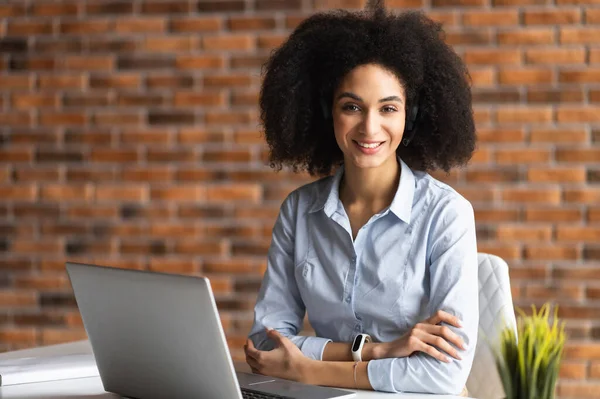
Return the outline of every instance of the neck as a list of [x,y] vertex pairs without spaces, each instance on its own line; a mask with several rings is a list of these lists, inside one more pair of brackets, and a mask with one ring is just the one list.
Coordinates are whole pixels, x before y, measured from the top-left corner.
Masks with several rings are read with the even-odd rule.
[[357,205],[369,208],[374,212],[378,212],[382,209],[390,205],[397,190],[401,169],[395,157],[390,157],[390,160],[379,167],[375,168],[358,168],[351,163],[345,163],[345,168],[340,190],[340,197],[344,205]]

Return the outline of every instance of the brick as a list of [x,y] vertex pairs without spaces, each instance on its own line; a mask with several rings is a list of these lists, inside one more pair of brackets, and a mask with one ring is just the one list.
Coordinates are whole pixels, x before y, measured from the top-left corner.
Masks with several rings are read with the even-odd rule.
[[90,157],[91,162],[119,163],[132,163],[138,162],[140,158],[137,149],[128,149],[106,148],[96,148],[91,151]]
[[184,0],[174,1],[146,1],[142,3],[141,8],[141,12],[147,14],[157,14],[161,15],[178,14],[182,13],[186,14],[192,11],[192,8],[190,2]]
[[24,38],[13,37],[15,38],[0,38],[0,53],[14,54],[19,53],[23,53],[27,51],[27,40]]
[[109,33],[114,30],[114,25],[111,20],[105,19],[107,20],[86,20],[76,21],[62,22],[59,27],[61,34],[87,35],[92,35]]
[[118,69],[127,70],[138,69],[142,70],[149,69],[159,69],[172,68],[175,64],[174,58],[165,56],[143,55],[124,55],[118,57],[117,64]]
[[98,185],[96,188],[95,197],[96,201],[143,201],[148,198],[148,189],[142,185],[135,185],[131,184],[123,185],[107,185]]
[[497,112],[497,120],[501,123],[543,123],[552,121],[552,107],[512,107],[504,106],[502,107],[498,107]]
[[151,89],[160,88],[189,88],[194,86],[194,79],[192,76],[181,73],[176,74],[178,75],[168,74],[158,74],[150,74],[146,79],[145,83],[147,87]]
[[13,212],[16,217],[21,218],[31,218],[36,219],[43,218],[56,219],[60,213],[60,209],[58,205],[52,204],[30,203],[18,203],[14,205]]
[[98,126],[106,126],[137,125],[141,124],[144,120],[144,116],[142,112],[137,110],[128,112],[122,111],[99,111],[95,112],[92,118],[94,124]]
[[600,4],[599,0],[556,0],[556,4],[559,5],[596,5]]
[[147,162],[160,162],[164,163],[183,162],[181,163],[190,162],[195,162],[197,158],[195,151],[191,148],[168,149],[160,148],[150,148],[147,153]]
[[552,226],[531,226],[509,225],[505,224],[498,227],[496,231],[496,238],[504,242],[512,240],[513,241],[525,242],[530,241],[549,241],[552,236]]
[[200,218],[204,219],[217,218],[223,218],[226,214],[226,212],[222,206],[215,204],[206,205],[186,204],[181,204],[178,208],[178,217],[185,218]]
[[67,222],[58,222],[53,220],[49,220],[41,225],[41,234],[51,236],[70,236],[85,235],[91,233],[91,228],[90,228],[84,224],[71,221]]
[[595,183],[600,182],[600,169],[597,169],[593,170],[588,170],[587,173],[587,181],[590,183]]
[[77,15],[80,11],[81,3],[73,1],[74,2],[52,2],[36,3],[32,4],[31,14],[38,16],[51,16],[60,17]]
[[590,208],[588,212],[588,221],[591,222],[599,222],[600,220],[600,208]]
[[155,182],[160,181],[167,182],[173,180],[174,173],[170,168],[150,167],[129,167],[121,172],[121,181],[131,181],[143,183],[146,182]]
[[35,158],[37,162],[49,162],[53,163],[58,162],[80,162],[84,160],[83,152],[75,150],[49,149],[41,149],[36,152],[36,156]]
[[525,62],[529,64],[548,64],[552,65],[561,64],[586,64],[586,52],[585,48],[531,48],[525,50]]
[[565,27],[561,27],[559,31],[559,44],[596,44],[600,43],[600,28],[593,27],[595,28]]
[[[492,254],[500,257],[505,260],[517,260],[521,258],[521,250],[518,244],[502,244],[500,245],[483,242],[478,244],[478,250],[481,252]],[[511,278],[539,278],[545,276],[546,271],[538,268],[518,269],[511,268]],[[528,274],[524,276],[520,275],[524,272]]]
[[475,211],[475,218],[479,223],[508,222],[516,222],[520,220],[520,212],[515,209],[486,209],[476,208]]
[[555,266],[553,269],[552,278],[556,279],[565,280],[581,280],[585,281],[596,280],[600,278],[600,269],[596,267],[569,267]]
[[523,19],[525,25],[552,25],[575,24],[581,22],[581,10],[577,9],[558,9],[554,10],[550,9],[545,9],[541,10],[524,10]]
[[251,111],[227,112],[209,112],[208,110],[205,114],[205,118],[204,121],[206,125],[214,125],[218,124],[223,125],[246,124],[254,122],[258,123],[258,118],[255,112]]
[[600,248],[598,247],[594,247],[586,246],[583,250],[583,259],[584,259],[588,261],[600,260]]
[[171,142],[171,132],[167,129],[152,130],[148,129],[137,129],[133,130],[127,130],[122,132],[120,136],[120,142],[124,144],[167,144]]
[[506,46],[531,45],[547,45],[555,43],[555,34],[553,28],[532,28],[530,27],[524,30],[505,31],[497,33],[497,38],[498,44]]
[[143,205],[136,203],[131,204],[125,204],[120,207],[120,217],[127,220],[134,219],[146,220],[155,219],[159,219],[161,220],[168,219],[175,215],[174,209],[167,204],[149,204]]
[[225,106],[227,102],[226,92],[222,91],[203,91],[199,92],[195,91],[179,91],[174,94],[173,101],[173,105],[180,107],[214,106]]
[[23,239],[14,239],[11,243],[11,249],[13,253],[27,255],[33,253],[62,253],[64,246],[61,239],[54,239],[52,240],[48,239],[35,241],[31,240]]
[[23,167],[13,167],[13,179],[17,182],[54,182],[58,181],[60,177],[60,173],[58,167],[41,167],[31,167],[25,166]]
[[536,266],[524,267],[510,267],[509,273],[511,280],[535,280],[542,281],[548,278],[548,271],[547,267],[543,266],[535,265]]
[[586,68],[588,69],[576,70],[564,70],[559,72],[559,81],[566,83],[600,83],[600,68]]
[[200,232],[200,228],[193,223],[187,223],[179,221],[177,222],[166,222],[162,221],[155,224],[151,224],[147,230],[147,234],[152,237],[163,238],[186,238],[198,236]]
[[245,4],[244,0],[204,0],[197,3],[197,12],[205,12],[216,13],[244,11],[245,9]]
[[584,89],[545,89],[529,88],[527,94],[527,101],[530,103],[540,103],[544,104],[551,103],[563,103],[574,102],[579,103],[584,101]]
[[505,150],[496,150],[496,162],[499,164],[513,164],[544,163],[549,161],[551,157],[550,150],[546,149],[524,148],[523,149]]
[[203,83],[206,87],[215,88],[247,87],[253,82],[250,76],[242,74],[230,74],[228,75],[217,75],[207,76],[203,78]]
[[86,124],[88,119],[85,113],[79,112],[42,112],[39,117],[40,124],[47,126],[53,126],[76,125],[82,125]]
[[63,60],[66,70],[81,71],[109,71],[114,69],[115,62],[113,56],[94,56],[87,55],[83,56],[68,56]]
[[[17,271],[21,272],[25,271],[29,271],[33,269],[33,264],[30,258],[16,257],[13,256],[9,258],[0,258],[0,269],[4,271]],[[16,302],[23,301],[23,295],[15,295],[19,293],[17,293],[12,290],[7,293],[0,291],[0,307],[19,306]],[[12,293],[14,296],[9,295]]]
[[588,24],[596,24],[600,23],[600,9],[598,8],[586,8],[588,9],[584,9],[585,17],[585,22]]
[[105,89],[110,88],[136,88],[140,86],[141,78],[138,74],[129,73],[129,74],[96,75],[92,74],[90,77],[90,87],[95,88]]
[[90,128],[92,129],[83,128],[85,129],[66,129],[64,137],[64,142],[68,144],[79,144],[102,145],[106,145],[110,144],[113,139],[113,134],[107,129]]
[[521,64],[522,57],[520,50],[498,49],[499,50],[491,49],[469,49],[464,52],[464,60],[467,64],[482,65],[488,64],[489,65],[510,65]]
[[571,284],[570,285],[564,284],[555,284],[551,285],[543,284],[527,284],[525,287],[525,297],[534,300],[552,300],[557,297],[570,300],[579,301],[583,300],[584,294],[583,286]]
[[567,208],[563,206],[559,208],[541,208],[537,206],[535,207],[525,209],[524,218],[526,222],[551,222],[555,223],[570,222],[577,222],[582,220],[582,211],[578,208]]
[[268,55],[238,55],[232,54],[230,61],[230,67],[233,69],[243,69],[252,68],[259,69],[266,63],[268,59]]
[[27,112],[12,112],[10,113],[0,113],[0,125],[15,127],[22,127],[31,126],[33,118],[31,113]]
[[275,29],[276,25],[276,21],[274,17],[248,16],[241,16],[237,17],[230,17],[228,21],[227,26],[231,31],[256,30],[268,30]]
[[98,166],[90,167],[80,167],[74,168],[67,168],[66,175],[66,180],[72,182],[86,182],[91,181],[98,182],[115,181],[115,173],[110,167],[106,168],[99,168]]
[[13,93],[11,97],[11,102],[13,107],[18,108],[47,107],[55,107],[58,103],[58,99],[56,93],[41,93]]
[[238,91],[232,93],[231,101],[232,105],[243,105],[256,106],[258,103],[259,93],[256,91],[236,92]]
[[501,194],[502,200],[508,202],[528,203],[551,204],[559,205],[561,197],[559,189],[544,189],[522,188],[506,188]]
[[257,11],[284,11],[302,10],[302,0],[256,0],[255,6]]
[[8,186],[0,186],[0,196],[3,200],[20,201],[32,201],[37,199],[37,191],[35,185],[10,185]]
[[53,26],[51,21],[37,20],[11,20],[13,21],[8,21],[6,31],[9,35],[14,36],[18,36],[49,35],[53,33]]
[[15,287],[22,289],[33,289],[39,291],[58,291],[68,289],[70,286],[67,276],[63,275],[45,274],[39,275],[29,275],[17,276],[14,282]]
[[600,361],[592,361],[590,365],[589,374],[590,378],[600,378]]
[[110,93],[85,92],[87,93],[65,93],[62,99],[62,105],[65,107],[103,107],[111,105],[112,101],[112,97]]
[[558,148],[556,154],[556,160],[560,162],[598,162],[600,159],[600,148],[592,148],[570,149],[564,149]]
[[64,323],[64,317],[58,312],[47,311],[41,312],[36,312],[26,311],[23,313],[18,313],[14,314],[13,318],[15,325],[20,326],[33,326],[37,327],[44,326],[53,326],[60,325]]
[[555,128],[551,129],[541,128],[532,128],[530,135],[530,141],[533,143],[586,143],[588,140],[588,136],[584,128]]
[[24,4],[16,3],[10,4],[0,4],[0,17],[13,17],[22,16],[26,15],[27,11]]
[[490,103],[494,104],[499,103],[516,103],[520,102],[521,93],[516,89],[502,90],[495,88],[497,89],[475,90],[472,93],[472,99],[474,103]]
[[229,185],[209,186],[206,193],[208,201],[247,201],[256,203],[260,201],[262,196],[262,190],[260,186],[255,184],[238,184],[234,185]]
[[557,226],[556,236],[557,240],[585,242],[598,242],[600,239],[600,227],[581,227],[561,226]]
[[41,89],[83,89],[86,85],[87,79],[84,75],[76,74],[63,74],[59,75],[40,75],[38,78],[38,84]]
[[482,10],[472,11],[467,11],[462,14],[462,24],[469,26],[504,26],[519,25],[519,13],[517,9],[512,10],[500,9],[501,10],[480,11]]
[[548,83],[552,83],[553,79],[553,72],[551,69],[541,68],[522,68],[520,69],[511,68],[507,69],[500,69],[498,77],[500,84],[516,85],[514,84],[520,85]]
[[544,182],[549,183],[553,182],[558,183],[572,183],[579,182],[584,183],[586,180],[586,172],[585,168],[581,167],[579,168],[530,168],[527,172],[527,179],[532,182]]
[[202,161],[207,162],[250,162],[252,157],[250,152],[247,150],[233,150],[229,151],[211,150],[206,150],[202,155]]
[[132,14],[134,10],[134,6],[131,1],[117,0],[113,0],[105,2],[99,2],[87,3],[85,6],[85,13],[89,15],[113,15]]
[[477,7],[482,6],[486,4],[486,0],[432,0],[431,6],[434,7]]
[[33,82],[32,76],[28,75],[12,74],[5,74],[0,76],[0,86],[6,90],[17,89],[31,89]]
[[213,182],[220,181],[225,179],[225,174],[219,171],[203,168],[190,167],[188,168],[182,168],[178,170],[175,175],[175,179],[178,181],[198,182],[200,181]]
[[195,70],[200,69],[222,69],[225,65],[225,60],[223,56],[219,55],[185,55],[177,57],[175,63],[176,69],[186,70],[191,69]]
[[139,17],[124,18],[120,18],[116,20],[115,32],[123,34],[136,33],[147,33],[154,34],[164,32],[167,27],[167,22],[166,18],[160,17]]
[[202,38],[202,50],[213,51],[217,50],[220,51],[245,50],[251,50],[255,48],[256,42],[253,36],[247,35],[231,35],[227,36],[206,36]]
[[[104,237],[109,238],[112,236],[118,236],[139,237],[145,234],[147,231],[144,226],[136,222],[132,223],[122,222],[122,221],[116,224],[108,223],[99,223],[93,226],[94,234],[97,237]],[[161,241],[159,243],[162,248],[166,248],[163,244],[165,243]]]
[[14,128],[8,136],[8,141],[13,144],[58,144],[60,137],[57,131],[53,130],[41,129],[24,129]]
[[37,343],[37,332],[35,328],[13,327],[0,327],[0,341],[5,342],[9,342],[12,344],[24,344],[28,346],[35,346]]
[[264,34],[258,36],[257,43],[257,47],[262,50],[272,50],[278,48],[287,40],[288,36],[279,34]]
[[98,37],[90,37],[87,41],[87,46],[90,52],[95,53],[104,53],[131,52],[136,51],[139,47],[138,40],[130,38]]
[[170,30],[174,32],[183,33],[206,32],[216,32],[221,30],[223,26],[223,22],[221,18],[217,17],[186,17],[184,18],[176,18],[171,21]]
[[493,7],[494,6],[520,6],[518,7],[524,6],[535,5],[548,4],[550,0],[492,0]]
[[189,37],[147,37],[142,43],[141,50],[149,52],[187,52],[192,50],[195,46],[195,38]]
[[564,200],[568,202],[574,202],[582,204],[592,204],[600,202],[600,189],[590,187],[586,189],[566,189],[564,193]]
[[66,216],[70,219],[77,219],[81,218],[90,219],[112,219],[118,217],[118,210],[116,205],[108,205],[92,204],[94,205],[71,204],[65,211]]
[[151,110],[148,114],[148,122],[152,125],[171,125],[178,124],[182,125],[189,124],[193,124],[195,121],[195,114],[191,111],[183,111],[179,110],[175,111],[163,110]]
[[227,250],[227,246],[225,241],[201,241],[189,239],[184,240],[175,241],[174,249],[174,253],[182,255],[207,256],[207,257],[222,256],[226,254]]
[[[165,257],[158,257],[154,256],[150,258],[149,269],[151,271],[157,272],[170,273],[189,274],[198,273],[200,267],[197,261],[192,260],[185,258],[181,259]],[[211,281],[212,284],[212,278]]]
[[57,201],[63,202],[64,201],[85,201],[93,199],[94,191],[92,185],[75,185],[53,184],[47,184],[41,187],[40,197],[44,200]]
[[512,182],[520,181],[520,177],[518,169],[471,169],[466,172],[465,178],[467,182],[480,183],[489,183]]
[[10,58],[9,65],[10,70],[18,71],[25,70],[48,71],[54,70],[56,67],[56,61],[54,58],[43,56],[26,56],[24,57],[16,55]]
[[41,345],[52,345],[71,342],[75,341],[88,339],[85,329],[81,328],[77,329],[53,328],[44,328],[41,332],[41,339],[40,341]]
[[[550,261],[557,260],[577,260],[579,257],[579,251],[575,248],[571,246],[561,246],[553,245],[547,246],[526,246],[524,253],[524,259],[538,261],[546,260]],[[532,296],[526,287],[526,296]],[[565,297],[561,295],[560,297]]]
[[150,194],[150,198],[153,200],[164,201],[176,201],[181,202],[198,201],[204,199],[205,195],[205,190],[203,186],[190,184],[192,185],[165,186],[163,187],[152,187]]

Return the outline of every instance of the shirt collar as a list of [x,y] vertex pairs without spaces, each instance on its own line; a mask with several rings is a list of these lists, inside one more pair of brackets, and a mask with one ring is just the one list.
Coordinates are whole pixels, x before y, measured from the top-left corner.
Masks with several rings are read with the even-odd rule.
[[[411,169],[398,157],[398,161],[401,167],[401,173],[399,185],[389,208],[397,217],[409,225],[411,218],[412,207],[415,191],[415,178]],[[312,213],[323,209],[329,218],[337,209],[339,201],[339,187],[344,171],[344,167],[342,164],[337,171],[318,194],[318,196],[309,211]]]

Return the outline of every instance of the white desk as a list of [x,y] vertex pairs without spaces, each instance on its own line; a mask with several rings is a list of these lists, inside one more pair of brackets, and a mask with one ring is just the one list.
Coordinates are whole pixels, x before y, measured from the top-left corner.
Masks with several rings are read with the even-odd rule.
[[[120,398],[120,396],[105,392],[99,377],[85,378],[19,385],[0,387],[0,399],[74,399],[87,399]],[[0,360],[36,356],[47,356],[86,353],[91,353],[91,348],[88,341],[79,341],[71,343],[23,350],[0,354]],[[427,398],[444,399],[465,399],[457,396],[447,395],[401,394],[393,394],[365,391],[357,391],[356,399],[381,399],[385,397],[389,398],[393,396],[405,399],[423,399]],[[243,363],[235,363],[236,370],[249,371],[248,367]]]

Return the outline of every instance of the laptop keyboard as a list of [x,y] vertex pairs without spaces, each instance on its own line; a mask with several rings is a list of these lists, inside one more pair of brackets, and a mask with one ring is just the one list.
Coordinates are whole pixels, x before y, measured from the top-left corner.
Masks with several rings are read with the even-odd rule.
[[294,398],[279,395],[260,392],[244,388],[241,388],[242,393],[242,397],[245,399],[292,399]]

